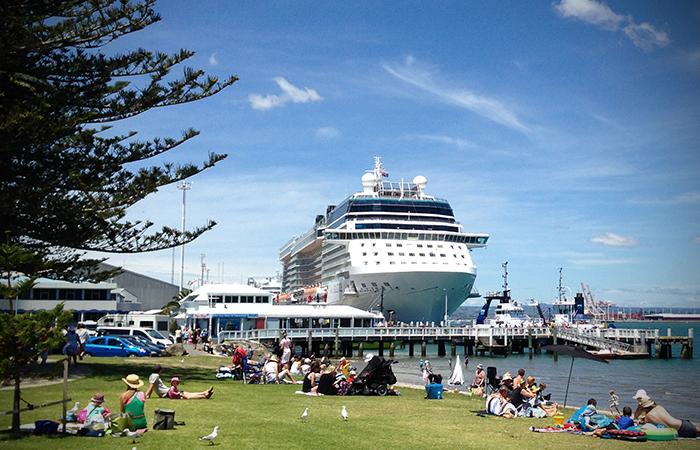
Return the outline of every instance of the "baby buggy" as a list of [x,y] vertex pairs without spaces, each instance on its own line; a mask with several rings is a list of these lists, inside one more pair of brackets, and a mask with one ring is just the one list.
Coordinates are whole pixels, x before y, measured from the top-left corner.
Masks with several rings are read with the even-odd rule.
[[389,391],[388,385],[394,385],[397,381],[391,367],[396,361],[377,356],[375,356],[360,373],[349,388],[348,395],[374,395],[385,396]]

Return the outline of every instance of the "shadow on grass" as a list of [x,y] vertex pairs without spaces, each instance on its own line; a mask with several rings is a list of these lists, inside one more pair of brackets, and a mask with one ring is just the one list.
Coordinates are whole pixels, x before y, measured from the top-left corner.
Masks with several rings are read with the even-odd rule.
[[[148,381],[148,376],[152,373],[154,365],[160,365],[163,367],[162,376],[163,381],[167,384],[170,377],[177,376],[188,382],[210,382],[215,379],[214,375],[216,368],[210,366],[200,365],[196,366],[188,365],[183,365],[179,360],[155,358],[144,361],[132,361],[128,359],[106,358],[83,360],[83,362],[91,371],[90,377],[99,377],[106,381],[119,381],[129,374],[134,373],[140,376],[147,385]],[[193,359],[187,362],[188,364],[199,362]],[[207,357],[195,357],[198,359]]]

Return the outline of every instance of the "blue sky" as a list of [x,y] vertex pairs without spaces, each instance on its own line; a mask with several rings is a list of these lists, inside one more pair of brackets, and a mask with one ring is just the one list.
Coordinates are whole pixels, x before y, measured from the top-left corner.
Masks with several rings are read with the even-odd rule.
[[[213,218],[219,226],[186,247],[185,282],[200,278],[200,255],[204,254],[210,281],[230,282],[271,275],[278,269],[277,250],[293,236],[306,232],[326,207],[361,189],[360,177],[379,155],[394,181],[425,175],[428,194],[448,199],[466,232],[490,233],[489,247],[471,253],[478,270],[476,285],[483,292],[501,289],[502,262],[509,261],[509,283],[515,298],[550,302],[555,298],[559,267],[563,267],[564,283],[575,291],[584,282],[597,298],[625,306],[700,306],[700,11],[698,2],[610,1],[575,0],[548,2],[392,2],[248,2],[210,0],[206,2],[168,1],[156,5],[164,20],[143,31],[113,42],[106,53],[138,46],[171,53],[183,47],[198,52],[187,64],[219,76],[238,75],[241,80],[216,96],[196,103],[155,110],[116,125],[115,130],[137,130],[141,139],[178,135],[189,126],[202,131],[200,136],[148,163],[203,161],[209,151],[230,154],[226,160],[192,179],[193,187],[187,194],[187,226],[192,227]],[[131,208],[129,219],[151,219],[158,225],[180,227],[182,193],[171,185]],[[171,279],[172,251],[135,255],[112,255],[111,262],[167,281]],[[175,282],[179,280],[180,252],[176,251]]]

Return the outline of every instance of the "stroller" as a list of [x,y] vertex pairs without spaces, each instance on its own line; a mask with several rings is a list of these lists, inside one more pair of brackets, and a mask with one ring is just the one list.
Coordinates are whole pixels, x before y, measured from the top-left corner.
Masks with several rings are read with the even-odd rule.
[[383,357],[375,356],[360,373],[348,390],[348,395],[375,395],[384,396],[389,393],[388,385],[396,384],[397,380],[390,366],[398,361],[384,359]]

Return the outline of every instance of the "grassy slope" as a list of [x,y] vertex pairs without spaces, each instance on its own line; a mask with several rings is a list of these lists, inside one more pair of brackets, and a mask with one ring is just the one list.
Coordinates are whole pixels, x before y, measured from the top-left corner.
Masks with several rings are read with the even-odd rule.
[[[69,383],[69,395],[84,407],[95,392],[104,392],[107,399],[106,406],[114,411],[118,409],[118,397],[124,386],[120,378],[134,372],[147,380],[152,363],[157,362],[164,366],[164,378],[180,376],[182,390],[199,391],[215,386],[214,396],[209,400],[173,400],[153,398],[146,402],[146,415],[151,425],[155,407],[176,410],[176,420],[187,424],[168,431],[149,431],[136,445],[139,450],[207,448],[197,438],[211,432],[215,424],[221,426],[216,443],[225,448],[250,449],[283,448],[287,450],[315,448],[319,449],[339,446],[353,450],[450,448],[566,450],[604,446],[608,449],[642,446],[658,448],[698,448],[695,441],[649,442],[645,444],[600,439],[577,435],[532,433],[527,429],[531,426],[545,426],[553,424],[553,419],[508,419],[476,416],[471,410],[483,409],[484,400],[462,395],[446,394],[442,401],[426,400],[422,390],[402,389],[402,397],[312,397],[293,394],[299,387],[287,385],[243,385],[240,381],[218,380],[213,376],[217,366],[229,361],[205,356],[186,358],[183,364],[180,358],[139,359],[93,358],[88,363],[93,371],[90,377]],[[16,449],[40,449],[50,445],[52,450],[82,448],[103,449],[131,449],[134,445],[128,438],[43,437],[14,439],[6,432],[0,432],[0,447]],[[23,392],[23,399],[35,404],[59,400],[62,394],[62,384],[27,388]],[[58,419],[62,410],[58,405],[22,414],[22,424],[41,419]],[[9,410],[12,403],[12,391],[0,391],[0,410]],[[6,430],[12,422],[9,415],[0,418],[0,429]],[[351,418],[345,423],[340,416],[341,405],[346,405]],[[306,406],[310,409],[308,419],[302,422],[299,417]]]

